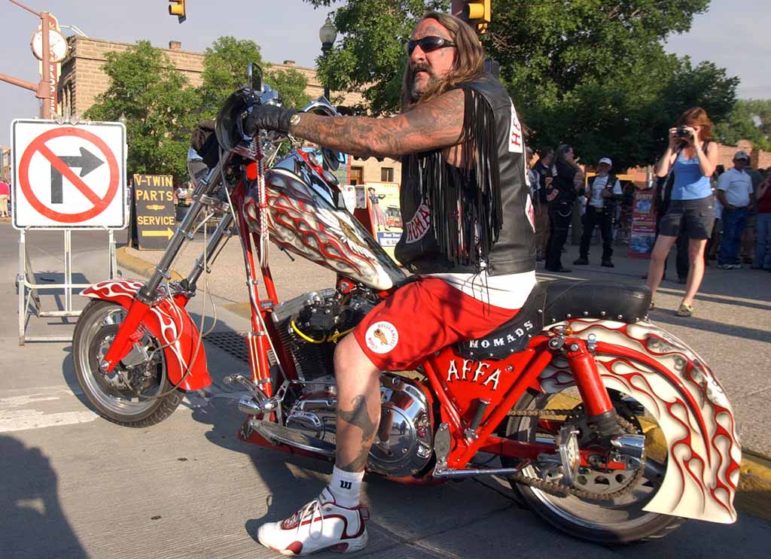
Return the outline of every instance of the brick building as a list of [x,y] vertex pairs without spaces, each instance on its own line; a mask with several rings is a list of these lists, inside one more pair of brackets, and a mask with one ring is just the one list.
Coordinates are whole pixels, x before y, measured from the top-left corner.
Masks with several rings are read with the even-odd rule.
[[[108,52],[125,52],[133,45],[76,36],[72,36],[67,39],[70,47],[67,57],[62,63],[58,91],[60,111],[63,116],[81,115],[94,104],[96,97],[105,91],[110,85],[108,76],[102,70]],[[387,159],[381,162],[374,158],[364,160],[356,159],[351,161],[349,179],[350,184],[359,184],[371,182],[400,182],[401,162]],[[191,86],[201,86],[204,54],[183,50],[180,42],[170,41],[168,49],[161,49],[171,62],[187,79]],[[306,91],[309,97],[314,98],[323,95],[323,86],[319,81],[313,69],[297,66],[291,61],[285,61],[281,64],[273,64],[271,69],[278,70],[294,69],[306,77],[308,83]],[[359,102],[361,98],[359,94],[345,94],[343,104]]]

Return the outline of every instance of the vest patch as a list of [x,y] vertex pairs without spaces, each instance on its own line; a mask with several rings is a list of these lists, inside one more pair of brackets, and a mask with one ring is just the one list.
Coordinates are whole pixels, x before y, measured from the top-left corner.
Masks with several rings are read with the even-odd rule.
[[511,105],[511,121],[509,139],[509,144],[508,151],[514,153],[524,153],[524,145],[521,125],[512,100]]
[[372,351],[378,354],[388,353],[398,344],[399,336],[397,329],[392,323],[385,321],[380,321],[371,325],[366,331],[365,338],[367,347]]
[[534,233],[535,231],[535,213],[534,208],[530,194],[528,194],[527,197],[525,212],[528,220]]
[[429,208],[425,203],[421,203],[414,215],[406,224],[405,228],[406,232],[406,243],[415,243],[424,238],[431,226],[431,212]]

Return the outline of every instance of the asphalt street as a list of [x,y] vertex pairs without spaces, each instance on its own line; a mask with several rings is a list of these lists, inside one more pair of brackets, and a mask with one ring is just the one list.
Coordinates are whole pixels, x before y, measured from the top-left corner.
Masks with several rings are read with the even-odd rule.
[[[2,222],[0,234],[0,446],[0,558],[78,558],[277,557],[256,543],[256,528],[262,521],[279,519],[294,511],[321,488],[331,468],[325,464],[242,443],[235,436],[242,420],[230,394],[218,388],[224,375],[245,370],[242,360],[210,343],[205,344],[215,385],[212,398],[190,397],[167,421],[148,429],[126,429],[101,420],[87,408],[75,381],[69,343],[41,342],[19,346],[14,279],[17,271],[18,233]],[[615,549],[584,543],[558,533],[514,501],[508,488],[495,480],[448,483],[431,487],[402,486],[373,478],[364,487],[373,512],[370,546],[358,557],[396,558],[587,557],[766,557],[771,524],[744,513],[734,526],[689,522],[663,540]],[[663,309],[653,316],[687,341],[717,369],[742,423],[744,437],[768,445],[766,404],[771,295],[767,278],[741,270],[722,286],[708,286],[697,318],[689,324]],[[248,323],[236,312],[243,297],[219,287],[227,276],[228,284],[243,285],[238,262],[229,251],[208,282],[218,313],[217,333],[244,332]],[[106,279],[106,234],[96,232],[73,235],[74,269],[87,281]],[[328,286],[329,275],[276,253],[276,276],[287,283],[283,295]],[[35,272],[52,278],[62,270],[60,233],[32,232],[27,239]],[[60,319],[30,319],[30,328],[39,334],[68,332],[73,328]],[[665,283],[662,308],[675,308],[678,286]],[[641,270],[618,268],[614,272],[629,280]],[[62,303],[60,297],[48,294],[41,302],[48,307]],[[591,266],[581,277],[605,271]],[[757,428],[745,429],[748,422],[758,422]],[[199,299],[191,307],[198,314]]]

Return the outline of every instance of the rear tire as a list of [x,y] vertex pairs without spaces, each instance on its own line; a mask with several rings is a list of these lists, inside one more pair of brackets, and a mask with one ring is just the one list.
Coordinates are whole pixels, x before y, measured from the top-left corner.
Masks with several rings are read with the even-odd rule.
[[[686,519],[641,510],[658,490],[658,476],[664,473],[667,459],[663,456],[660,463],[646,457],[644,476],[635,482],[629,494],[612,501],[595,501],[571,495],[564,497],[553,495],[532,487],[509,480],[512,488],[533,511],[554,527],[574,537],[601,544],[624,544],[661,538],[670,533],[684,523]],[[538,418],[511,416],[506,427],[506,436],[521,441],[532,441],[551,437],[550,433],[540,430]],[[566,393],[573,388],[554,394],[526,394],[518,403],[515,409],[539,410],[564,407]],[[606,482],[603,473],[587,468],[586,479],[596,475],[597,482]],[[543,473],[538,465],[530,465],[524,471],[527,475],[538,476]],[[592,481],[585,481],[584,489],[591,490],[603,486],[592,485]],[[635,423],[638,418],[622,413],[625,418]],[[560,400],[557,405],[549,405],[556,395]],[[574,397],[576,402],[581,402],[576,390]],[[646,456],[649,445],[646,440]]]
[[[164,353],[159,342],[149,331],[145,330],[141,343],[148,359],[133,367],[128,367],[122,362],[118,364],[112,373],[105,373],[99,367],[99,363],[107,350],[121,322],[125,319],[126,311],[120,306],[109,301],[93,300],[85,307],[78,320],[73,335],[73,360],[77,380],[87,399],[100,416],[118,425],[141,428],[159,423],[172,414],[182,401],[184,394],[173,388],[167,377]],[[142,385],[138,390],[135,385]]]

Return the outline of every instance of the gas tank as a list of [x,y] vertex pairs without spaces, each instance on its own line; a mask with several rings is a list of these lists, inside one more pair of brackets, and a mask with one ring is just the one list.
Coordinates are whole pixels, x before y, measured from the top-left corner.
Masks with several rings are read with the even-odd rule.
[[388,290],[406,276],[365,228],[345,208],[337,206],[338,194],[301,156],[293,152],[266,173],[266,185],[271,215],[269,227],[270,239],[279,247],[376,289]]

